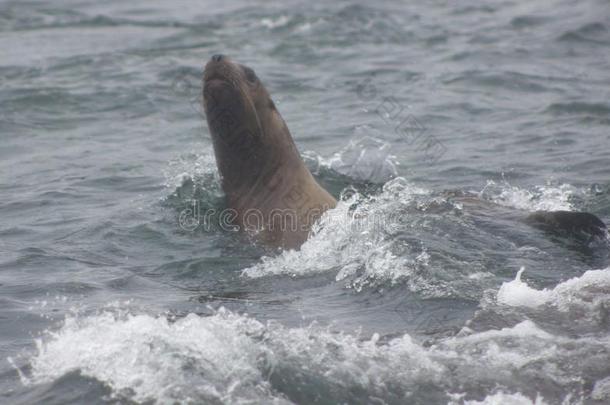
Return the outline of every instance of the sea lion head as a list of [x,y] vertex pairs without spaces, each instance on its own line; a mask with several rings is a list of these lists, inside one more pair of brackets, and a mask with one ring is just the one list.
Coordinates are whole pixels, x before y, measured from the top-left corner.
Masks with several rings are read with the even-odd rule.
[[203,80],[203,104],[224,192],[229,206],[237,215],[231,221],[241,229],[269,244],[295,249],[306,240],[312,224],[327,208],[335,206],[336,202],[332,196],[317,183],[303,162],[287,127],[265,87],[252,69],[237,63],[222,55],[214,55],[206,65]]
[[214,55],[205,66],[203,92],[203,103],[207,121],[214,145],[215,153],[225,192],[245,192],[244,187],[254,185],[270,165],[277,164],[278,159],[288,161],[300,158],[286,125],[265,87],[257,76],[253,69],[235,62],[223,55]]

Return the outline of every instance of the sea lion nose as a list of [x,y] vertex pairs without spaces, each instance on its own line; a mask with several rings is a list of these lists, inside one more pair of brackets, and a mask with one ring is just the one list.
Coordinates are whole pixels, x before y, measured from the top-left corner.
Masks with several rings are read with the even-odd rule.
[[224,57],[224,55],[220,54],[217,54],[213,55],[211,59],[212,59],[212,61],[216,62],[220,62]]

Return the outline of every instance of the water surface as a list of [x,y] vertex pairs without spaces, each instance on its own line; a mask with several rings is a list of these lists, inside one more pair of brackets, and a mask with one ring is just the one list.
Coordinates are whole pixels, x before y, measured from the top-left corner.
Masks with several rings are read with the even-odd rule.
[[[587,210],[610,223],[610,9],[604,0],[566,1],[419,2],[282,2],[60,1],[5,1],[0,4],[0,386],[1,403],[352,403],[425,404],[532,403],[601,404],[610,402],[610,276],[608,246],[549,236],[523,223],[526,213],[541,209]],[[224,208],[209,134],[200,105],[202,68],[211,55],[222,52],[254,68],[271,93],[311,171],[341,203],[322,220],[318,230],[299,252],[272,252],[219,229],[184,229],[178,218],[195,202],[202,210]]]

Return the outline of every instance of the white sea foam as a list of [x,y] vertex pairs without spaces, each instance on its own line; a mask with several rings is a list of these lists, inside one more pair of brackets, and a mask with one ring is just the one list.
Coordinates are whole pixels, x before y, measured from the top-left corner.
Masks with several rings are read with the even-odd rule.
[[75,371],[104,383],[110,387],[115,395],[140,402],[153,401],[161,403],[184,402],[240,403],[249,401],[282,403],[287,402],[282,394],[274,391],[269,381],[269,376],[279,368],[297,369],[328,382],[368,387],[381,392],[386,382],[403,378],[407,381],[424,378],[432,381],[442,368],[427,356],[424,350],[406,335],[386,345],[379,345],[377,335],[367,341],[361,341],[355,336],[336,334],[316,327],[287,329],[275,324],[263,324],[253,319],[220,310],[215,316],[203,317],[191,314],[172,323],[165,318],[146,315],[117,314],[109,312],[82,318],[73,317],[66,319],[61,329],[36,341],[37,351],[31,362],[32,368],[31,376],[21,378],[26,385],[53,381],[66,374]]
[[598,380],[594,385],[591,395],[592,398],[599,401],[605,401],[610,402],[610,376],[605,378]]
[[579,194],[580,191],[571,185],[567,184],[555,185],[550,184],[535,187],[530,190],[511,185],[507,182],[503,182],[499,184],[490,180],[480,194],[484,197],[500,205],[520,209],[531,211],[535,211],[540,210],[544,211],[565,210],[572,211],[574,207],[571,201],[573,196]]
[[[535,400],[533,400],[520,393],[508,394],[510,393],[499,392],[485,397],[482,401],[472,400],[467,400],[459,403],[465,405],[548,405],[541,396],[537,396]],[[460,402],[450,402],[449,405],[456,405]]]
[[[212,316],[202,317],[192,314],[172,322],[164,317],[118,312],[114,309],[94,315],[69,317],[58,330],[50,332],[36,341],[36,352],[30,360],[31,372],[22,379],[27,385],[51,382],[71,372],[77,371],[108,386],[116,397],[142,402],[170,403],[177,402],[238,403],[250,402],[289,403],[291,389],[308,386],[313,381],[328,388],[329,402],[348,402],[354,392],[366,392],[369,400],[395,395],[394,400],[408,401],[421,386],[433,387],[440,392],[467,392],[483,385],[507,387],[506,394],[499,390],[485,398],[483,404],[505,403],[543,403],[541,397],[529,402],[519,392],[519,381],[530,377],[549,380],[548,384],[559,386],[578,383],[573,377],[583,365],[576,359],[592,356],[590,361],[606,362],[599,354],[609,342],[553,336],[530,321],[524,321],[512,327],[444,339],[426,349],[406,334],[384,342],[376,335],[364,340],[355,335],[336,333],[317,326],[287,328],[275,323],[264,324],[251,318],[221,310]],[[604,381],[597,384],[597,395],[605,395]],[[572,360],[572,367],[566,371],[560,366]],[[545,364],[543,370],[530,364]]]
[[282,15],[278,17],[273,19],[274,18],[264,18],[260,20],[260,24],[265,27],[269,29],[273,29],[286,26],[291,20],[292,18],[286,15]]
[[254,400],[273,397],[265,378],[269,364],[265,361],[269,354],[264,346],[254,344],[264,330],[263,325],[254,320],[244,317],[219,315],[205,318],[192,314],[173,323],[164,318],[145,315],[117,315],[111,312],[105,312],[98,315],[81,318],[67,318],[60,330],[36,341],[38,353],[32,362],[32,382],[38,383],[53,380],[69,372],[78,370],[83,375],[94,378],[106,384],[118,395],[126,395],[139,402],[154,400],[165,403],[199,400],[231,402],[237,399]]
[[219,177],[213,152],[202,145],[194,145],[190,153],[185,153],[171,160],[164,171],[165,179],[165,186],[171,189],[175,189],[182,186],[189,181],[199,181],[207,184],[208,187],[219,189],[220,185]]
[[533,289],[520,279],[525,269],[522,267],[517,274],[515,280],[508,282],[502,284],[497,294],[497,301],[500,303],[511,306],[521,306],[536,307],[544,304],[548,302],[552,299],[552,291],[546,289],[540,290]]
[[588,307],[595,307],[610,300],[610,268],[599,270],[589,270],[579,276],[560,283],[551,290],[547,289],[538,290],[530,287],[520,279],[525,269],[521,267],[514,281],[503,283],[497,294],[497,301],[502,304],[510,306],[537,307],[547,304],[552,305],[561,311],[565,311],[575,306]]

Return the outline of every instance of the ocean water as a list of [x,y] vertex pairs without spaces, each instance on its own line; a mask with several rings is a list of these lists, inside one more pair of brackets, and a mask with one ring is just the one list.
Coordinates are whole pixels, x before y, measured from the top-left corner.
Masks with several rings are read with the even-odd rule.
[[[610,248],[605,241],[589,244],[545,234],[522,222],[534,210],[586,210],[610,222],[610,8],[606,0],[377,2],[124,1],[0,1],[0,404],[128,403],[427,404],[610,404]],[[341,203],[326,215],[300,251],[273,252],[231,233],[193,221],[193,210],[223,209],[223,200],[209,134],[200,104],[202,68],[211,55],[221,52],[253,68],[270,91],[312,173]]]

